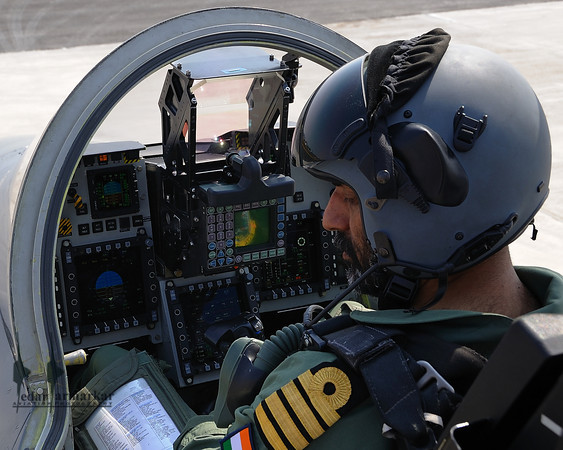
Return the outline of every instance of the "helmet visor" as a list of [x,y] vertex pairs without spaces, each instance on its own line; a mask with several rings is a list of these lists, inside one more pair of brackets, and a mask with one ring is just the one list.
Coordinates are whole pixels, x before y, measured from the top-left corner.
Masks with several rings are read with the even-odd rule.
[[352,143],[363,135],[368,136],[368,125],[363,82],[364,62],[367,57],[363,56],[343,66],[336,71],[321,84],[313,94],[304,108],[298,120],[295,130],[292,146],[292,159],[294,164],[308,169],[312,168],[322,161],[328,161],[341,158],[346,159],[351,159],[355,157]]

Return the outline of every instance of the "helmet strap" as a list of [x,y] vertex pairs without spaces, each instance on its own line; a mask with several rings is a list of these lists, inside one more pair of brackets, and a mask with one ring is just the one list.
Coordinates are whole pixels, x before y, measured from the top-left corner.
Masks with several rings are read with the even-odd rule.
[[389,279],[385,287],[379,296],[378,301],[378,309],[410,309],[419,285],[418,280],[414,279],[410,279],[397,274],[392,274]]
[[448,272],[443,270],[438,277],[438,287],[435,295],[433,299],[421,308],[411,308],[410,311],[413,314],[417,314],[426,310],[437,304],[443,297],[446,291],[448,283]]

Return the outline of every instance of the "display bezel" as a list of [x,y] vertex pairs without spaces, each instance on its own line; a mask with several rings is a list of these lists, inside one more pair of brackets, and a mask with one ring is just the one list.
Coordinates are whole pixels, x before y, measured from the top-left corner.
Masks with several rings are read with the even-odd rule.
[[[206,211],[206,244],[207,264],[203,271],[207,273],[225,270],[241,264],[283,256],[285,252],[285,198],[278,198],[255,202],[215,207],[207,206]],[[240,238],[241,229],[240,218],[244,214],[249,214],[250,218],[254,217],[258,220],[262,235],[258,238],[252,239],[244,243],[238,242],[235,246],[236,238],[235,234],[238,233]],[[237,225],[235,228],[235,217],[237,217]]]
[[[137,246],[123,246],[119,249],[114,248],[110,251],[87,253],[83,251],[76,252],[73,258],[76,270],[76,276],[81,280],[79,288],[81,319],[82,325],[87,325],[133,317],[139,320],[143,319],[146,312],[144,283],[138,272],[138,265],[141,260],[141,249]],[[99,302],[102,300],[96,292],[96,282],[105,273],[116,272],[123,281],[123,298],[118,302],[112,304],[108,302],[105,306]],[[95,267],[101,269],[95,272],[91,269]]]
[[[138,212],[140,208],[137,188],[136,184],[135,167],[131,165],[119,165],[121,166],[87,170],[88,188],[91,207],[91,215],[93,219],[97,219],[117,216],[131,214]],[[103,185],[104,177],[109,181],[113,181],[119,183],[122,189],[123,196],[127,197],[128,201],[124,204],[112,204],[103,199],[103,195],[98,192],[99,187]],[[125,178],[121,180],[110,180],[110,177],[121,176]]]

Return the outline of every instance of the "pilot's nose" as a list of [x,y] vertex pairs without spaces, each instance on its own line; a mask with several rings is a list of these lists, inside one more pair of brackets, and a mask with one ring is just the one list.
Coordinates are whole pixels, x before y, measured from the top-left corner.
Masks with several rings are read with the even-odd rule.
[[323,227],[329,231],[347,231],[349,228],[349,215],[348,206],[337,188],[332,194],[326,207],[323,216]]

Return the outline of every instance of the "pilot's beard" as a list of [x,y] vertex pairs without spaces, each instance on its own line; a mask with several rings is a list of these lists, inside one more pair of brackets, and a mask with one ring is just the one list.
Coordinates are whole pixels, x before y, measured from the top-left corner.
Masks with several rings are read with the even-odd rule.
[[[348,236],[341,232],[336,232],[333,242],[335,246],[338,250],[346,253],[349,257],[351,261],[345,261],[347,265],[346,274],[348,284],[355,282],[368,268],[377,263],[378,259],[367,238],[364,243],[364,247],[358,251],[354,243],[350,240]],[[363,280],[356,289],[359,293],[378,297],[385,286],[387,277],[382,270],[376,270]]]

